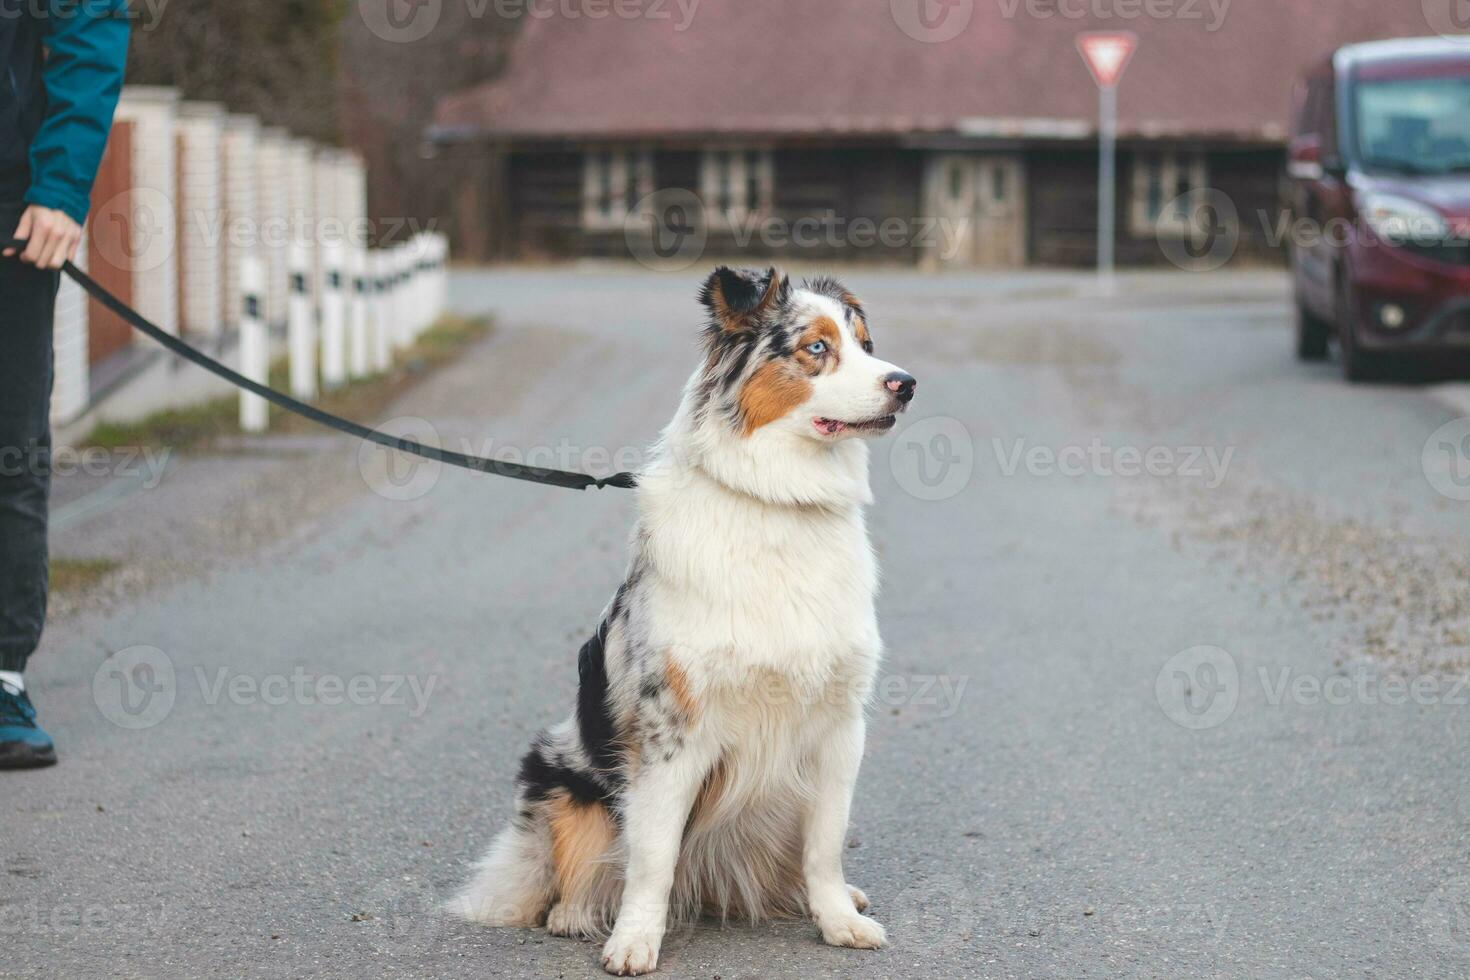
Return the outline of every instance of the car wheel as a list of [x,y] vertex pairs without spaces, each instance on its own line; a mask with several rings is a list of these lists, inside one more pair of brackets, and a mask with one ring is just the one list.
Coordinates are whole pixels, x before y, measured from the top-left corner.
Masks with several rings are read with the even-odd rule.
[[1351,382],[1371,381],[1380,377],[1382,373],[1382,356],[1363,350],[1358,342],[1357,332],[1359,319],[1356,302],[1347,279],[1344,275],[1339,278],[1337,320],[1340,354],[1344,376]]
[[1300,301],[1297,305],[1296,332],[1296,353],[1298,360],[1312,362],[1324,360],[1327,356],[1331,325],[1310,312]]

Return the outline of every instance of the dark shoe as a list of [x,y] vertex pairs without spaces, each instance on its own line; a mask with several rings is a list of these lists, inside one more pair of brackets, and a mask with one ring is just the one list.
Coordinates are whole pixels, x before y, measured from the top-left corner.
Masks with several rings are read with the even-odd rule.
[[58,761],[52,739],[36,724],[36,711],[25,691],[17,692],[0,683],[0,770],[38,768],[53,765]]

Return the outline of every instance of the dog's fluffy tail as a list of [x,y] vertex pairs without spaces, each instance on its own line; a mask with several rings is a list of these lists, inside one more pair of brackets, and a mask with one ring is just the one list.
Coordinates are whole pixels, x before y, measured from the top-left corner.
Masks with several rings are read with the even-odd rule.
[[521,818],[501,832],[475,867],[473,875],[458,895],[446,904],[446,911],[472,922],[494,927],[529,927],[539,925],[544,921],[555,895],[553,857],[549,831],[543,821]]

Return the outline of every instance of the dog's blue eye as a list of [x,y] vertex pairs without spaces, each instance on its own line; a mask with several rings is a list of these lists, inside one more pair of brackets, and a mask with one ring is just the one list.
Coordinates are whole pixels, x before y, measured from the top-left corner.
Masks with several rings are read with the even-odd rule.
[[828,345],[823,341],[818,341],[807,346],[806,351],[814,355],[820,355],[826,353],[828,349]]

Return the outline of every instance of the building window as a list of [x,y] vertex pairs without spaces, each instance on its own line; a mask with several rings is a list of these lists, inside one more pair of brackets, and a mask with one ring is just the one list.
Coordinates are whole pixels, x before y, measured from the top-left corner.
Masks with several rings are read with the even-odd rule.
[[598,230],[621,229],[629,215],[634,212],[640,201],[654,192],[654,181],[652,153],[646,149],[596,148],[588,151],[584,157],[582,221],[585,228]]
[[951,161],[948,165],[948,192],[949,200],[955,204],[964,204],[968,196],[969,184],[969,174],[964,164],[959,161]]
[[1163,151],[1138,153],[1133,156],[1132,204],[1130,222],[1132,233],[1138,237],[1154,237],[1160,234],[1181,235],[1190,233],[1190,221],[1198,203],[1208,186],[1208,173],[1204,153]]
[[735,225],[754,215],[762,215],[771,211],[774,185],[774,165],[772,151],[763,149],[707,150],[701,160],[701,195],[705,203],[708,221]]

